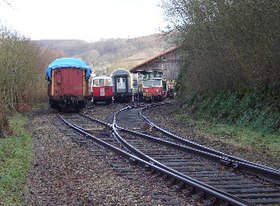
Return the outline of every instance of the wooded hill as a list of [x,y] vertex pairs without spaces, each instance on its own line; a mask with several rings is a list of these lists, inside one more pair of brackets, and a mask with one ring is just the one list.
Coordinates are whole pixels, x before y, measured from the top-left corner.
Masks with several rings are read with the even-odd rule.
[[158,34],[129,39],[112,39],[102,40],[95,42],[88,42],[80,40],[44,40],[36,41],[40,46],[59,51],[65,56],[72,57],[77,57],[81,58],[91,65],[96,72],[102,70],[103,73],[105,69],[109,72],[116,68],[120,68],[120,67],[129,69],[134,66],[156,55],[170,47],[167,42],[162,35]]

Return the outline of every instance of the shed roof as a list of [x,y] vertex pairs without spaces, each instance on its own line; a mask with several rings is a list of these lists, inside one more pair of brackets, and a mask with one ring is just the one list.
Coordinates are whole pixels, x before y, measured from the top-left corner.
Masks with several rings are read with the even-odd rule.
[[156,56],[151,58],[140,64],[133,67],[130,71],[130,72],[135,73],[143,71],[141,68],[142,67],[143,67],[148,64],[161,58],[166,55],[171,53],[177,50],[178,48],[179,47],[175,47],[170,49],[169,49],[166,51]]

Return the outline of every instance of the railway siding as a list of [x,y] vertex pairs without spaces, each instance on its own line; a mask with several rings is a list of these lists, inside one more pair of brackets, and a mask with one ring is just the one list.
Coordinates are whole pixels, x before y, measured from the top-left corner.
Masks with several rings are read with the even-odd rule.
[[[88,147],[87,142],[83,142],[83,138],[68,128],[57,119],[56,114],[51,111],[47,111],[43,113],[33,116],[30,122],[31,130],[36,151],[35,160],[33,164],[33,168],[30,173],[26,192],[24,196],[26,205],[159,205],[164,205],[162,201],[165,197],[165,205],[194,205],[193,200],[187,199],[184,194],[179,194],[175,192],[176,188],[169,187],[164,180],[146,170],[138,166],[129,164],[125,159],[117,157],[113,152],[106,153],[102,147],[95,145]],[[111,121],[111,114],[105,115],[102,106],[99,110],[93,110],[96,116],[102,116],[103,120],[107,121]],[[114,111],[114,106],[107,108],[110,111]]]
[[[154,164],[167,166],[166,169],[171,168],[182,173],[212,185],[220,191],[224,191],[229,194],[234,194],[234,196],[241,197],[249,203],[254,204],[271,204],[269,205],[279,204],[280,200],[280,190],[278,181],[280,172],[278,170],[254,163],[252,163],[242,159],[229,156],[223,153],[208,149],[192,143],[182,141],[178,141],[182,144],[190,146],[205,152],[191,151],[190,149],[185,150],[185,155],[190,154],[191,156],[181,159],[181,153],[174,151],[178,149],[184,150],[184,147],[177,145],[172,146],[172,144],[165,142],[161,143],[160,139],[136,134],[150,140],[150,142],[142,143],[143,139],[141,138],[136,138],[134,133],[131,131],[126,131],[124,128],[122,131],[126,132],[130,135],[125,137],[131,144],[136,146],[142,152],[150,156],[149,161],[154,162]],[[226,157],[225,161],[229,163],[224,165],[232,165],[233,173],[229,170],[220,169],[212,166],[208,163],[209,161],[196,160],[191,157],[197,155],[207,159],[213,160],[218,163]],[[268,182],[261,182],[253,176],[244,176],[249,173],[258,174],[272,179],[272,184],[268,184]],[[124,118],[120,118],[126,115],[130,120],[133,115],[133,108],[129,111],[122,111],[122,114],[118,119],[121,123]],[[161,156],[173,154],[174,159],[171,161],[164,160]],[[231,175],[235,181],[234,186],[228,183],[232,182]],[[154,124],[150,122],[151,127],[159,129]],[[169,132],[163,130],[165,135],[171,136]],[[160,163],[157,158],[160,154],[161,158]],[[203,164],[191,165],[195,162]],[[134,111],[134,118],[137,116],[136,111]],[[251,196],[252,193],[257,193],[258,195]],[[195,169],[189,172],[189,168],[193,168]],[[122,124],[131,122],[129,120]],[[215,156],[222,155],[216,159]],[[158,138],[162,138],[161,134]],[[277,186],[273,186],[275,182]]]
[[[226,160],[221,165],[219,161],[211,166],[206,162],[204,157],[195,157],[195,152],[186,155],[181,148],[180,142],[176,148],[170,148],[169,138],[165,140],[164,146],[160,144],[161,140],[156,140],[157,144],[150,142],[149,137],[144,139],[139,137],[139,133],[135,136],[132,131],[128,132],[118,126],[121,125],[139,131],[143,131],[151,136],[160,136],[153,124],[147,126],[143,121],[136,118],[135,115],[140,109],[136,107],[125,107],[130,110],[122,109],[116,116],[111,114],[120,109],[118,105],[111,105],[106,107],[96,107],[90,110],[91,115],[97,116],[102,120],[93,122],[89,116],[85,118],[77,114],[68,114],[63,116],[73,123],[79,125],[78,130],[84,130],[92,134],[100,140],[96,142],[105,141],[129,153],[140,154],[138,151],[130,151],[131,147],[122,145],[125,141],[129,142],[143,152],[150,155],[149,159],[143,153],[144,161],[133,155],[127,159],[121,158],[118,154],[111,152],[104,148],[105,144],[98,145],[91,140],[91,137],[87,139],[76,132],[72,131],[53,116],[52,126],[57,128],[61,135],[54,135],[52,147],[45,151],[45,147],[51,146],[50,141],[38,150],[47,152],[43,155],[44,161],[48,163],[50,156],[54,156],[54,163],[49,164],[36,163],[34,168],[42,167],[44,172],[39,174],[43,176],[43,184],[50,186],[50,191],[57,189],[60,194],[65,192],[67,197],[60,204],[92,204],[105,205],[113,203],[122,204],[152,205],[156,204],[167,205],[195,205],[195,202],[203,200],[203,203],[209,205],[217,203],[213,195],[222,190],[234,194],[253,203],[259,204],[270,202],[270,204],[279,203],[279,185],[275,187],[271,184],[264,184],[260,178],[257,182],[249,176],[244,179],[247,174],[242,174],[235,171],[238,167],[232,167],[232,171],[226,169],[228,164]],[[105,192],[113,193],[112,189],[119,189],[118,185],[121,183],[121,189],[123,185],[118,178],[123,178],[134,185],[130,191],[128,199],[117,199],[122,191],[116,191],[116,195],[103,196]],[[26,200],[31,200],[28,204],[39,204],[44,202],[32,202],[32,196],[37,200],[44,197],[47,202],[58,197],[48,191],[41,197],[42,191],[30,188],[29,192],[26,196]],[[104,185],[108,184],[110,189],[100,191],[100,196],[90,193],[93,182],[98,183],[100,175],[104,178],[106,183]],[[107,164],[106,171],[102,169],[102,174],[106,174],[111,176],[107,177],[91,168],[95,166],[89,165],[92,160],[88,160],[89,157],[98,160],[102,163]],[[67,152],[66,159],[62,154],[61,150],[68,150],[69,145],[74,146],[77,150],[72,154],[73,149]],[[248,204],[246,202],[240,203],[238,199],[234,198],[229,201],[234,205]],[[252,190],[255,193],[261,190],[263,195],[260,200],[257,195],[251,195]],[[203,184],[202,188],[196,187],[200,180],[212,186]],[[81,188],[79,184],[84,185],[89,190],[81,192]],[[226,199],[225,194],[218,198],[219,203]],[[142,169],[137,165],[130,163],[138,163],[146,166]],[[190,186],[188,181],[193,181],[192,178],[198,179]],[[57,158],[64,162],[60,164],[56,165]],[[66,140],[67,147],[63,146],[62,140]],[[88,170],[92,173],[86,175],[83,173]],[[186,195],[193,194],[191,199],[187,198]],[[68,158],[71,154],[76,156],[77,160],[73,157]],[[208,189],[206,193],[200,189],[204,188]],[[74,194],[74,199],[69,197],[70,194]],[[159,186],[160,190],[155,190],[155,186]],[[113,128],[115,135],[110,135]],[[123,189],[127,192],[127,184],[124,184],[126,189]],[[111,182],[112,178],[114,183],[116,181],[117,186]],[[62,175],[62,182],[58,177]],[[32,187],[32,178],[30,178],[31,182],[30,186]],[[183,175],[183,173],[189,175],[189,177]],[[54,146],[60,145],[59,149]],[[87,158],[83,155],[85,151]],[[53,134],[49,134],[46,142],[49,137]],[[35,180],[34,185],[38,186]],[[126,140],[121,140],[124,136]],[[153,182],[153,178],[158,180]],[[54,195],[56,197],[48,199]],[[64,184],[67,186],[65,191]],[[112,199],[117,201],[110,202]],[[80,160],[78,156],[83,157]],[[73,175],[75,180],[73,184]],[[101,122],[103,126],[99,126]],[[97,173],[97,177],[93,176]],[[135,187],[137,192],[134,192]],[[88,176],[90,179],[88,183]]]

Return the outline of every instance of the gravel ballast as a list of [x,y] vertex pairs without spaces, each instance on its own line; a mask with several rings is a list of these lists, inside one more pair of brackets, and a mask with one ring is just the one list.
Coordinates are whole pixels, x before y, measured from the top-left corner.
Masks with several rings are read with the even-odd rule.
[[[35,158],[28,178],[28,182],[24,196],[24,201],[25,205],[112,205],[155,205],[159,206],[164,205],[204,205],[187,196],[182,192],[176,192],[177,186],[170,186],[168,182],[162,177],[136,165],[128,164],[128,161],[111,152],[107,153],[105,149],[97,147],[102,151],[100,155],[95,154],[96,148],[78,144],[77,142],[73,141],[73,134],[69,135],[68,129],[59,119],[54,111],[49,109],[43,108],[30,117],[29,127],[34,143]],[[273,158],[267,155],[241,147],[225,143],[209,135],[205,135],[200,133],[190,126],[184,125],[176,120],[175,113],[170,114],[174,108],[173,104],[152,109],[144,113],[159,124],[163,125],[170,131],[175,132],[182,137],[186,137],[190,140],[224,152],[250,160],[262,163],[279,169],[279,163]],[[119,109],[120,105],[113,105],[108,107],[94,107],[92,112],[96,117],[109,121],[113,120],[111,112],[115,112]],[[124,175],[115,169],[113,164],[128,165],[129,172]],[[105,112],[111,115],[104,115]]]
[[[96,156],[85,146],[81,146],[73,141],[67,134],[65,125],[61,123],[56,114],[49,110],[33,115],[30,119],[29,131],[32,135],[34,143],[35,157],[33,165],[28,178],[28,182],[24,196],[24,203],[27,205],[195,205],[191,200],[183,194],[175,191],[176,188],[169,187],[166,181],[137,165],[131,166],[133,169],[133,179],[131,175],[120,175],[111,167],[112,161],[117,156],[112,153],[101,156]],[[123,158],[117,157],[121,161],[126,162]],[[169,201],[169,197],[172,197]]]

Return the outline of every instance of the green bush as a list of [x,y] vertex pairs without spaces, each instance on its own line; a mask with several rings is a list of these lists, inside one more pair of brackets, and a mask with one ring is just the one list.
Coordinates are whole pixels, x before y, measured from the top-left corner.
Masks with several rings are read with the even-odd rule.
[[[280,102],[280,97],[276,95],[271,97],[271,92],[263,91],[257,91],[249,92],[245,95],[240,93],[228,91],[225,90],[220,92],[209,92],[199,95],[193,95],[189,100],[187,104],[187,109],[194,117],[199,118],[210,120],[217,123],[226,123],[246,127],[263,132],[267,133],[280,132],[280,115],[278,102]],[[192,108],[196,108],[195,110]]]

